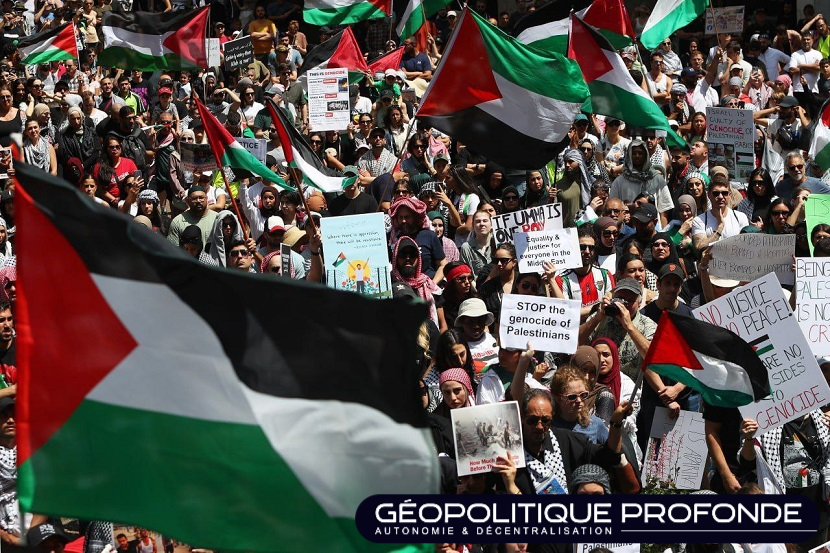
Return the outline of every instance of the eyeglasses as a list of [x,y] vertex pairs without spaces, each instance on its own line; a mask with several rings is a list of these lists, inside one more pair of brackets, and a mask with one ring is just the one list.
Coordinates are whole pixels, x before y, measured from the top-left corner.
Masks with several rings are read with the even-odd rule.
[[454,280],[462,282],[470,282],[474,281],[472,275],[467,274],[469,275],[463,275],[455,278]]
[[194,138],[187,137],[183,137],[182,136],[181,141],[186,142],[195,142]]
[[252,254],[247,250],[233,250],[229,253],[229,257],[233,258],[242,257],[248,257]]
[[804,164],[795,164],[787,167],[788,170],[802,171],[804,168]]
[[119,150],[121,149],[121,145],[110,145],[106,147],[108,148],[106,149],[113,150]]
[[784,217],[789,216],[791,212],[788,210],[781,210],[777,211],[773,211],[771,212],[774,217]]
[[713,197],[718,197],[723,196],[721,197],[726,197],[730,195],[730,191],[710,191]]
[[595,246],[593,245],[584,244],[580,244],[580,250],[583,251],[591,251],[595,250]]
[[589,393],[587,392],[583,392],[578,394],[573,394],[563,395],[562,397],[571,402],[576,402],[578,399],[583,401],[587,399],[589,397]]
[[503,197],[504,202],[505,201],[518,201],[518,196],[514,195],[507,195]]
[[669,248],[669,244],[668,243],[664,241],[659,241],[661,242],[656,242],[652,244],[652,247],[661,248]]
[[526,416],[525,421],[529,426],[534,427],[538,425],[541,421],[543,427],[549,427],[553,419],[550,417]]
[[504,265],[508,264],[513,261],[513,258],[495,258],[494,261],[497,265]]
[[615,237],[619,235],[619,232],[615,230],[606,230],[602,232],[603,237]]
[[225,227],[232,228],[235,226],[235,222],[231,219],[229,219],[222,222],[222,227]]
[[593,148],[587,147],[581,147],[578,149],[584,152],[593,152]]
[[535,284],[530,282],[524,281],[525,282],[521,282],[519,286],[521,290],[538,292],[538,285]]
[[766,182],[762,180],[753,180],[752,182],[752,186],[766,186]]
[[254,92],[244,92],[245,96],[253,96],[254,94]]
[[395,190],[393,193],[393,195],[398,196],[408,196],[410,195],[410,191],[408,190]]
[[34,84],[33,83],[32,88],[42,88],[45,86],[42,84]]

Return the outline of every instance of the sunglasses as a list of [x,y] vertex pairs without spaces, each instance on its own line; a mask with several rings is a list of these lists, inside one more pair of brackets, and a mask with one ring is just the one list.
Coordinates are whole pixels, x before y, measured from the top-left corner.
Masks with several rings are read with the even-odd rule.
[[584,152],[593,152],[593,148],[587,147],[581,147],[578,149]]
[[790,211],[788,210],[781,210],[777,211],[772,211],[772,215],[777,217],[780,216],[786,217],[786,216],[790,215]]
[[619,232],[614,230],[606,230],[602,232],[602,236],[605,237],[615,237],[619,235]]
[[504,265],[508,264],[513,261],[513,258],[495,258],[495,263],[499,265]]
[[800,171],[803,170],[804,166],[804,164],[794,164],[796,165],[791,165],[786,168],[789,170],[796,170]]
[[398,196],[407,196],[410,194],[409,190],[395,190],[393,193],[393,195]]
[[764,186],[766,185],[765,181],[761,180],[756,180],[752,181],[752,183],[753,186]]
[[715,197],[727,197],[731,194],[730,193],[729,191],[710,191],[711,195]]
[[591,251],[595,250],[595,246],[593,245],[581,244],[580,246],[580,250],[585,251]]
[[229,257],[233,258],[242,257],[248,257],[251,255],[249,251],[245,250],[234,250],[229,253]]
[[544,427],[549,427],[552,421],[552,417],[529,416],[525,418],[525,421],[529,426],[534,427],[538,425],[541,422]]
[[662,241],[660,242],[656,242],[652,244],[652,247],[661,248],[669,248],[669,244],[666,242]]
[[578,399],[583,401],[585,400],[589,397],[589,393],[587,392],[581,392],[583,393],[575,394],[570,394],[562,396],[563,397],[570,402],[576,402]]
[[521,282],[519,286],[521,290],[538,292],[538,285],[535,284],[530,282],[524,281],[526,282]]

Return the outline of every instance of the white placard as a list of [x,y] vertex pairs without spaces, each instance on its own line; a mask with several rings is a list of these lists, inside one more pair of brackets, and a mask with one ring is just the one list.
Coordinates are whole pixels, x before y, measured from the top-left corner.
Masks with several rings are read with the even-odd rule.
[[752,111],[748,109],[744,109],[713,107],[706,107],[707,129],[708,167],[721,166],[726,168],[732,181],[747,182],[749,174],[755,169],[754,142],[754,123]]
[[347,68],[334,68],[330,69],[311,70],[306,73],[308,90],[309,124],[313,131],[339,130],[346,130],[350,122],[349,84]]
[[235,140],[244,147],[260,161],[265,162],[267,150],[267,144],[265,139],[261,139],[245,137],[239,137]]
[[756,233],[752,234],[742,234],[719,240],[712,245],[712,259],[709,265],[709,275],[744,282],[754,281],[770,273],[775,273],[781,284],[790,285],[794,284],[794,274],[792,270],[792,260],[796,239],[795,234],[784,234],[776,235]]
[[830,258],[796,258],[796,284],[794,293],[796,294],[796,317],[800,327],[815,356],[825,356],[830,355]]
[[220,48],[220,38],[207,38],[206,41],[207,63],[208,67],[217,67],[221,65]]
[[662,407],[657,407],[654,414],[649,441],[645,456],[643,475],[643,482],[645,486],[649,479],[654,478],[662,482],[671,482],[677,489],[696,490],[701,488],[708,452],[705,436],[705,423],[701,413],[681,410],[677,419],[672,419],[669,415],[670,411]]
[[500,318],[499,335],[502,347],[525,349],[529,340],[532,344],[535,350],[571,354],[575,352],[577,347],[580,317],[581,302],[577,300],[569,300],[514,294],[505,294],[502,299]]
[[582,263],[576,228],[539,231],[526,233],[522,232],[513,233],[520,273],[544,273],[543,262],[552,262],[558,270],[582,267]]
[[525,467],[521,421],[518,404],[516,401],[491,404],[453,409],[450,411],[456,454],[457,472],[459,476],[490,472],[498,457],[508,452],[517,468]]
[[768,370],[770,385],[773,392],[771,396],[740,408],[741,415],[754,419],[759,423],[759,434],[780,426],[830,402],[830,389],[803,334],[775,275],[769,274],[764,277],[739,288],[726,295],[695,310],[694,314],[696,318],[730,330],[752,345]]
[[517,232],[530,232],[563,228],[563,219],[561,203],[554,203],[496,216],[492,218],[493,233],[496,244],[514,242],[513,235]]

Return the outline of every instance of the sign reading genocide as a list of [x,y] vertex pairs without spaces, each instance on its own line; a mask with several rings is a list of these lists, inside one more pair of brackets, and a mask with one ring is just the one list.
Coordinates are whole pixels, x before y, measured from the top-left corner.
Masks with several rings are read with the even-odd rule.
[[537,351],[565,353],[574,353],[577,346],[581,305],[580,301],[512,294],[504,294],[502,301],[499,332],[502,347],[525,349],[529,340]]
[[558,203],[554,203],[496,216],[492,218],[493,231],[496,244],[507,243],[514,243],[513,236],[515,232],[529,232],[563,228],[562,206]]
[[251,38],[248,34],[235,40],[226,42],[224,46],[225,69],[230,70],[245,67],[254,61],[253,48]]

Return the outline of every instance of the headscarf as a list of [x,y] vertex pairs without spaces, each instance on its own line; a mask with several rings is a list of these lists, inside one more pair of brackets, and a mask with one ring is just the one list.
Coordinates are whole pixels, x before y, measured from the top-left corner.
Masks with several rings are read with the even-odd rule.
[[[597,161],[597,153],[595,150],[594,153],[589,163],[586,157],[586,172],[596,180],[600,179],[606,182],[612,181],[609,177],[604,165]],[[586,139],[579,144],[590,143],[593,147],[593,141]]]
[[228,210],[221,210],[218,214],[214,222],[210,235],[207,248],[207,252],[213,260],[223,267],[227,267],[227,255],[222,227],[223,222],[227,217],[231,217],[235,223],[235,229],[233,234],[230,239],[231,243],[238,240],[242,242],[243,236],[240,223],[235,214]]
[[[422,260],[420,255],[418,255],[416,265],[416,272],[412,277],[406,278],[397,270],[397,261],[400,250],[404,245],[413,247],[420,252],[418,245],[410,236],[402,236],[397,241],[395,245],[394,250],[391,275],[393,281],[399,281],[408,284],[416,293],[422,299],[430,305],[430,317],[437,323],[437,314],[433,294],[439,290],[439,288],[430,277],[422,272]],[[395,202],[399,207],[402,202]],[[422,206],[423,202],[418,201]],[[425,215],[422,211],[425,221]]]
[[418,226],[421,228],[430,228],[430,224],[426,214],[426,204],[420,200],[414,197],[397,197],[392,203],[389,210],[389,215],[391,219],[393,231],[393,240],[400,236],[396,220],[396,215],[399,209],[406,207],[410,209],[415,213],[418,220]]
[[591,195],[591,187],[595,179],[588,174],[583,154],[578,149],[570,148],[564,151],[563,157],[564,161],[577,161],[579,165],[579,170],[581,174],[580,191],[580,205],[583,207],[590,203]]
[[461,383],[467,391],[468,395],[468,400],[465,407],[470,407],[475,405],[475,396],[473,392],[470,379],[466,371],[462,368],[451,368],[442,372],[439,378],[439,387],[443,385],[443,383],[450,381],[455,381]]
[[137,201],[148,201],[156,205],[158,205],[160,201],[157,192],[151,189],[145,189],[140,191],[137,197]]
[[[546,203],[548,198],[548,188],[550,184],[547,172],[544,168],[527,171],[525,177],[525,182],[528,183],[524,197],[520,200],[524,209],[529,208],[541,203]],[[531,174],[536,172],[540,173],[543,183],[542,188],[538,191],[531,190],[529,185]]]
[[581,365],[588,363],[592,363],[595,368],[598,368],[599,364],[599,358],[597,352],[593,347],[585,345],[578,346],[571,358],[571,364],[582,371]]
[[610,226],[617,226],[617,222],[609,217],[605,216],[599,218],[594,222],[593,227],[594,233],[596,237],[596,252],[600,255],[609,255],[614,252],[615,248],[613,247],[606,247],[602,242],[601,238],[602,232]]
[[669,257],[663,261],[655,260],[652,253],[652,259],[646,263],[647,269],[656,275],[666,263],[671,263],[679,265],[679,258],[675,244],[668,233],[664,232],[658,232],[660,233],[655,233],[649,243],[649,248],[651,248],[651,244],[658,240],[665,240],[669,245]]
[[0,216],[0,224],[6,231],[6,238],[4,242],[0,246],[0,256],[4,257],[8,257],[14,254],[13,253],[11,242],[9,241],[9,237],[7,225],[5,220]]
[[775,78],[775,82],[783,83],[786,87],[786,93],[789,94],[790,89],[792,85],[792,78],[787,74],[780,74]]
[[[680,196],[679,195],[677,203],[678,207],[682,204],[685,204],[689,206],[692,212],[692,218],[697,217],[697,208],[695,200],[690,194],[684,194]],[[685,182],[684,185],[685,188]]]
[[708,190],[710,182],[709,176],[705,173],[698,171],[689,171],[684,177],[682,182],[682,186],[685,191],[688,181],[695,178],[703,181],[705,190]]
[[[270,261],[273,257],[278,256],[282,253],[279,249],[265,255],[260,265],[260,274],[266,274],[268,273],[267,269]],[[291,274],[293,273],[293,262],[289,255],[289,274],[285,275],[278,275],[287,278],[291,278]]]
[[[645,142],[639,139],[633,139],[630,143],[628,148],[625,153],[623,175],[628,180],[635,182],[643,183],[652,179],[655,175]],[[632,158],[632,151],[636,147],[644,148],[645,154],[645,161],[642,169],[638,170],[634,168]]]
[[615,406],[619,406],[621,391],[621,375],[620,360],[617,346],[610,338],[602,337],[594,340],[591,344],[592,348],[599,344],[603,344],[609,347],[612,359],[612,367],[610,372],[604,376],[598,373],[597,378],[597,385],[602,385],[608,387],[615,397]]
[[8,296],[7,289],[7,285],[10,283],[16,283],[16,266],[12,265],[13,266],[7,266],[0,269],[0,302],[11,302],[11,298]]

